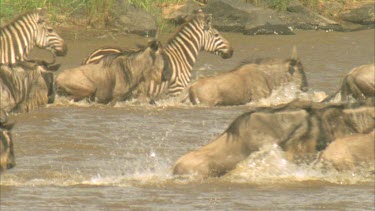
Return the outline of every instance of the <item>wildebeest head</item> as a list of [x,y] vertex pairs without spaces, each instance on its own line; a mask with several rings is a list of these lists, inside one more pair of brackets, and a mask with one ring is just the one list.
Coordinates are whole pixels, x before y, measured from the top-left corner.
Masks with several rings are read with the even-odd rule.
[[10,132],[13,127],[14,123],[9,121],[8,120],[6,113],[2,110],[0,110],[0,171],[5,171],[3,170],[9,169],[15,166],[15,158],[13,148],[13,142],[12,137]]
[[287,70],[291,77],[292,77],[292,81],[294,81],[299,88],[303,91],[307,91],[308,87],[308,84],[305,72],[304,73],[304,68],[300,60],[297,55],[297,52],[296,47],[293,47],[292,54],[290,58],[288,59],[268,58],[262,59],[257,59],[254,63],[261,64],[270,64],[287,65]]
[[39,16],[38,23],[37,21],[38,27],[36,33],[36,38],[35,42],[38,47],[47,49],[54,53],[55,55],[60,56],[65,56],[67,53],[67,46],[64,41],[53,28],[50,27],[46,22],[44,18],[46,10],[38,8],[37,12]]
[[195,15],[196,19],[196,20],[201,23],[199,25],[203,26],[203,31],[202,29],[203,34],[201,42],[201,47],[202,45],[203,50],[213,53],[220,56],[225,59],[230,58],[232,57],[233,53],[233,49],[229,43],[212,25],[212,15],[210,14],[205,14],[202,10],[198,10]]
[[[152,80],[157,83],[161,83],[163,81],[169,80],[170,76],[170,71],[165,61],[163,49],[160,42],[156,40],[151,40],[146,47],[138,51],[138,53],[132,54],[128,58],[124,57],[122,58],[132,62],[128,62],[128,68],[124,67],[121,69],[130,69],[132,73],[129,73],[128,81],[130,82],[132,77],[133,77],[141,72],[141,80]],[[124,64],[124,62],[120,62],[119,64]]]
[[[167,59],[164,53],[163,48],[160,42],[156,40],[153,40],[149,41],[148,45],[151,51],[150,54],[153,61],[152,68],[150,69],[150,73],[145,73],[150,76],[151,76],[151,80],[155,81],[156,83],[160,83],[165,81],[169,81],[170,77],[171,79],[171,74],[172,74],[168,64]],[[146,78],[148,77],[147,75]]]

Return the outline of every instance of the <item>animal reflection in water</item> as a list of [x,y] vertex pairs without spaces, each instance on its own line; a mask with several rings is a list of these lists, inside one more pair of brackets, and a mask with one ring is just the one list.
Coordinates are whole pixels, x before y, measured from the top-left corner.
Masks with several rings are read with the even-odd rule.
[[249,103],[249,102],[263,98],[269,97],[274,90],[293,82],[299,90],[307,91],[307,79],[302,64],[297,58],[296,53],[294,53],[291,59],[261,59],[254,63],[250,63],[242,65],[231,71],[222,73],[215,76],[200,79],[191,85],[188,92],[190,102],[194,104],[203,104],[211,106],[220,105],[237,105]]
[[[353,108],[343,104],[327,104],[298,101],[298,100],[286,105],[272,108],[258,109],[254,111],[248,112],[238,117],[228,128],[224,133],[207,145],[186,154],[177,160],[173,167],[173,174],[178,175],[194,175],[200,178],[221,176],[234,168],[236,164],[248,157],[252,153],[257,151],[262,147],[268,144],[278,144],[286,153],[287,159],[292,160],[310,155],[324,149],[326,146],[337,138],[341,138],[353,134],[365,134],[371,132],[374,128],[374,121],[375,115],[374,104],[361,106]],[[373,153],[373,151],[363,151],[359,150],[354,153]]]
[[130,52],[124,52],[120,54],[116,54],[106,57],[97,64],[89,64],[70,69],[63,70],[55,79],[55,84],[57,88],[57,92],[61,95],[65,95],[77,101],[82,99],[87,98],[100,103],[106,103],[126,100],[130,98],[133,91],[143,84],[151,80],[161,83],[163,81],[168,80],[168,69],[165,69],[164,58],[161,54],[163,50],[159,42],[154,40],[150,42],[145,48]]
[[13,142],[11,134],[11,131],[13,127],[14,123],[8,120],[8,117],[4,110],[0,109],[0,171],[4,171],[8,169],[13,168],[15,165],[15,157],[13,149]]

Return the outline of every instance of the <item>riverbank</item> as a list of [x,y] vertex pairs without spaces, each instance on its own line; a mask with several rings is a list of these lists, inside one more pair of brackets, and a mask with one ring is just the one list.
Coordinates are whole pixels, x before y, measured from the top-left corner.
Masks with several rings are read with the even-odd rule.
[[[157,30],[165,32],[173,32],[194,10],[201,9],[213,15],[213,24],[218,30],[228,32],[240,32],[248,35],[271,34],[288,35],[293,34],[297,30],[353,31],[374,28],[374,10],[375,0],[351,0],[347,1],[321,0],[308,1],[302,0],[259,1],[249,0],[166,0],[149,1],[114,0],[83,2],[63,0],[54,2],[45,1],[45,3],[28,0],[23,3],[25,8],[47,7],[50,24],[56,28],[66,30],[87,30],[100,29],[112,32],[125,33],[133,33],[148,36],[153,36]],[[2,25],[10,21],[12,17],[22,12],[18,1],[3,1],[1,7],[2,16],[0,15]],[[58,7],[57,2],[63,4]]]

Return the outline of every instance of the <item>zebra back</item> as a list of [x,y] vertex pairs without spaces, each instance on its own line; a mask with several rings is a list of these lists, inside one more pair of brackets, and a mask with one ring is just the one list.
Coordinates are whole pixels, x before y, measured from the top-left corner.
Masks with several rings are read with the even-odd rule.
[[44,10],[38,9],[32,12],[27,12],[19,16],[8,24],[0,28],[0,64],[14,64],[18,62],[27,60],[27,57],[34,46],[47,49],[59,56],[65,56],[67,49],[63,39],[50,27],[46,25],[43,15]]
[[90,53],[81,63],[81,65],[90,64],[97,64],[105,57],[111,55],[122,54],[123,50],[121,48],[113,47],[103,47],[98,49],[97,49]]

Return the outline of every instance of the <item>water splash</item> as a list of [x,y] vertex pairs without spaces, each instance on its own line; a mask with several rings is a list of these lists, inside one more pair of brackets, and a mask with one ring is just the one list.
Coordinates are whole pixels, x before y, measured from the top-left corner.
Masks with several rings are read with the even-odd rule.
[[296,99],[306,100],[310,100],[316,102],[320,102],[325,99],[327,96],[326,92],[320,91],[310,90],[306,92],[302,92],[294,83],[291,83],[287,85],[279,88],[273,91],[269,97],[261,99],[260,100],[248,103],[248,105],[253,106],[272,106],[287,103],[292,101]]
[[317,161],[311,162],[303,162],[296,164],[285,159],[285,153],[277,144],[265,146],[258,151],[251,154],[248,158],[237,165],[236,168],[223,177],[223,180],[235,183],[267,184],[280,183],[312,182],[312,181],[324,183],[343,184],[374,183],[374,175],[370,172],[368,168],[361,168],[354,171],[340,172],[335,169],[331,166],[325,165],[315,165]]

